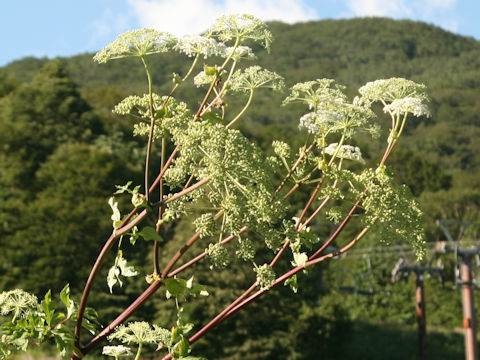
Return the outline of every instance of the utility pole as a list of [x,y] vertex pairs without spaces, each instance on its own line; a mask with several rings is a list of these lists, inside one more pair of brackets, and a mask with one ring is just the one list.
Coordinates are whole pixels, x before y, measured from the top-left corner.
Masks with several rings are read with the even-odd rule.
[[426,313],[424,293],[424,277],[423,270],[414,270],[416,285],[415,297],[416,301],[415,305],[416,309],[416,313],[418,328],[418,336],[419,356],[421,360],[428,360],[427,346],[426,325]]
[[400,259],[392,272],[392,280],[395,281],[400,273],[407,274],[407,275],[412,272],[415,274],[415,281],[416,285],[415,296],[415,308],[418,327],[418,339],[419,359],[424,360],[428,360],[426,324],[426,311],[424,287],[424,272],[435,273],[433,272],[442,273],[443,268],[427,266],[402,266],[403,259]]
[[463,317],[463,326],[465,333],[465,360],[478,360],[478,356],[476,336],[476,322],[474,302],[474,295],[472,279],[472,257],[478,252],[471,250],[458,251],[461,256],[461,267],[462,293]]

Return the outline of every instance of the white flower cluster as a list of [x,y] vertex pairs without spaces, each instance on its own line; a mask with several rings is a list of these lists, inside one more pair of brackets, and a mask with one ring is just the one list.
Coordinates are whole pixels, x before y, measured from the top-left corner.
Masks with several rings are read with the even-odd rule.
[[227,41],[238,38],[242,42],[246,40],[252,40],[261,43],[265,48],[269,49],[273,37],[266,24],[259,19],[251,15],[245,14],[236,14],[234,15],[225,15],[219,18],[211,28],[209,32],[223,41]]
[[397,115],[401,115],[410,113],[417,117],[424,116],[429,117],[431,116],[430,111],[428,106],[422,102],[422,99],[415,97],[405,97],[407,98],[396,99],[391,103],[387,105],[383,108],[384,112]]
[[236,71],[232,77],[231,84],[231,90],[234,91],[248,92],[254,90],[258,88],[270,88],[274,90],[280,90],[284,88],[284,84],[283,77],[275,73],[265,69],[263,69],[259,66],[251,66],[251,67],[241,70]]
[[141,57],[152,54],[165,52],[169,51],[176,42],[176,38],[172,35],[168,33],[159,31],[152,29],[141,29],[137,30],[128,31],[118,36],[116,40],[106,46],[95,55],[93,59],[99,63],[104,63],[110,60],[115,59],[134,56]]
[[24,317],[33,309],[34,309],[38,306],[38,302],[37,297],[23,290],[19,289],[9,291],[0,293],[0,315],[4,316],[10,313],[13,313],[13,317],[18,318],[19,316]]
[[202,71],[195,76],[193,81],[196,86],[199,87],[203,85],[209,85],[215,80],[216,76],[214,75],[208,75],[204,72],[206,71]]
[[291,154],[291,149],[290,145],[282,141],[276,141],[276,140],[272,142],[272,146],[273,150],[277,156],[287,159],[290,158]]
[[[256,58],[256,57],[251,48],[247,46],[239,46],[234,50],[234,47],[227,47],[225,51],[224,57],[226,58],[231,55],[233,59],[237,61],[241,59],[247,59],[251,60]],[[232,50],[234,52],[232,55]]]
[[426,86],[422,84],[419,84],[407,79],[399,78],[391,78],[389,79],[382,79],[367,83],[359,89],[359,93],[366,99],[372,101],[377,101],[390,102],[400,98],[413,97],[423,100],[428,100],[428,97],[426,93]]
[[[112,111],[112,112],[116,114],[123,115],[131,114],[133,110],[136,110],[141,117],[148,118],[150,117],[150,100],[148,94],[144,94],[142,97],[135,95],[129,96],[116,105]],[[153,100],[156,107],[159,107],[163,102],[163,97],[159,96],[160,95],[153,93]]]
[[284,105],[290,103],[297,102],[306,103],[309,107],[311,109],[317,110],[319,104],[329,103],[341,104],[346,101],[346,96],[343,92],[344,87],[335,83],[335,80],[329,79],[315,79],[317,80],[295,84],[291,89],[291,93],[283,102]]
[[338,149],[338,144],[339,143],[332,143],[327,146],[324,150],[325,154],[333,155],[337,152],[336,156],[340,158],[352,160],[362,162],[360,163],[365,163],[364,159],[363,159],[360,148],[355,146],[347,145],[343,145]]
[[111,356],[116,358],[121,357],[125,357],[134,355],[133,354],[133,353],[129,347],[122,345],[118,345],[116,346],[104,346],[102,352],[103,355]]
[[118,340],[123,343],[132,344],[130,343],[141,344],[169,344],[172,333],[168,330],[155,325],[151,326],[148,322],[141,321],[143,322],[135,321],[137,322],[131,322],[126,325],[119,325],[112,334],[108,336],[108,340]]
[[305,128],[310,134],[317,134],[327,126],[330,126],[335,123],[340,121],[341,117],[338,113],[328,110],[319,110],[316,112],[311,112],[304,115],[300,118],[299,127],[300,129]]
[[185,54],[190,57],[196,56],[198,54],[203,55],[205,58],[213,56],[224,56],[227,51],[225,44],[221,42],[217,42],[214,38],[208,37],[196,35],[197,36],[186,36],[182,38],[178,39],[177,43],[175,44],[174,49]]

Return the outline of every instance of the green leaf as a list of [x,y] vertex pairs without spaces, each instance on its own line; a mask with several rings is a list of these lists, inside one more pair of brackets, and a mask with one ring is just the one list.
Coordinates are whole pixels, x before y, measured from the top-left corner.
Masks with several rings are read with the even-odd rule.
[[41,304],[41,307],[43,311],[45,316],[45,320],[47,323],[50,328],[52,324],[52,322],[53,317],[55,310],[55,309],[51,307],[51,290],[49,290],[46,294]]
[[71,348],[73,347],[75,338],[74,334],[67,329],[67,328],[63,326],[59,328],[52,330],[57,347],[57,348],[60,352],[61,356],[64,357],[67,355],[67,351]]
[[70,318],[73,314],[75,310],[75,306],[74,302],[70,299],[70,291],[69,284],[66,284],[64,288],[62,290],[60,294],[60,296],[62,303],[66,306],[67,310],[67,318]]
[[148,241],[152,240],[160,242],[164,241],[163,240],[163,238],[157,233],[155,228],[148,226],[146,227],[145,227],[139,232],[137,232],[137,235],[143,237],[144,240]]
[[119,276],[130,277],[138,275],[138,273],[132,265],[128,265],[127,260],[123,257],[123,253],[120,249],[115,260],[115,264],[109,269],[107,276],[107,284],[109,287],[111,294],[113,290],[113,286],[118,283],[121,288],[124,284]]
[[132,181],[128,181],[127,184],[123,185],[124,186],[118,185],[114,186],[118,189],[114,194],[114,195],[118,194],[122,194],[126,192],[130,192],[129,186],[132,184]]
[[182,279],[170,278],[165,280],[165,284],[166,288],[171,295],[175,297],[176,297],[182,294],[185,290],[187,286],[187,282]]
[[98,314],[95,309],[91,308],[92,307],[87,307],[85,310],[84,316],[84,320],[81,325],[91,333],[94,334],[98,333],[99,329],[103,328],[101,324],[98,320]]
[[113,221],[113,225],[114,229],[116,229],[120,226],[121,222],[121,214],[118,208],[118,203],[119,202],[115,201],[114,197],[110,197],[108,201],[108,203],[110,206],[112,210],[112,214],[111,219]]
[[208,112],[202,116],[202,119],[207,121],[209,123],[219,123],[223,122],[223,119],[217,114],[213,111],[210,111]]
[[290,286],[291,290],[295,293],[297,293],[298,289],[298,285],[297,276],[296,274],[286,280],[284,283],[285,286]]
[[186,338],[182,337],[182,338],[179,343],[176,344],[174,350],[174,356],[175,358],[179,357],[181,358],[189,354],[191,350],[191,348],[190,344]]
[[180,357],[179,360],[208,360],[207,358],[201,357],[191,356],[187,356],[185,357]]

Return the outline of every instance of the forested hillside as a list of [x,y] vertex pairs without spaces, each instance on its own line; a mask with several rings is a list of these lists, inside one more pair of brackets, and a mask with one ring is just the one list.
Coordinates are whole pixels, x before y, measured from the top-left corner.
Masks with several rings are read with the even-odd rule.
[[[128,179],[141,184],[144,141],[132,136],[130,120],[111,114],[111,108],[127,95],[144,93],[147,87],[142,66],[128,59],[98,65],[92,61],[92,53],[54,60],[26,58],[0,68],[0,290],[18,287],[43,295],[50,287],[57,294],[67,281],[76,296],[80,292],[96,255],[111,230],[110,210],[106,200],[115,190],[114,184],[124,184]],[[270,54],[260,47],[253,49],[261,66],[283,75],[288,85],[317,78],[332,78],[345,85],[352,99],[359,86],[379,78],[404,77],[425,84],[431,97],[432,118],[407,122],[401,149],[391,159],[390,168],[399,182],[406,183],[418,198],[423,209],[428,243],[443,240],[443,234],[435,224],[435,219],[480,222],[480,42],[453,34],[423,23],[375,18],[346,20],[329,20],[291,25],[270,23],[275,38]],[[301,303],[286,289],[279,289],[227,322],[198,344],[199,352],[212,359],[258,359],[316,359],[321,352],[323,359],[414,359],[416,351],[413,279],[394,284],[389,283],[391,270],[400,254],[387,257],[371,257],[369,265],[359,256],[336,261],[310,272],[308,276],[318,278],[315,289],[300,285]],[[429,340],[432,359],[459,359],[463,353],[463,339],[455,329],[461,326],[461,307],[459,290],[451,290],[454,278],[452,259],[445,259],[445,283],[442,287],[435,279],[427,279]],[[287,93],[273,95],[265,92],[257,96],[241,129],[266,150],[275,138],[289,139],[291,143],[302,143],[295,107],[282,107],[281,102]],[[188,66],[181,55],[169,54],[151,59],[155,92],[163,94],[171,89],[171,73]],[[109,299],[97,295],[92,301],[110,318],[138,290],[146,287],[142,278]],[[236,279],[222,277],[201,279],[226,302],[233,298],[233,288],[251,283],[239,273]],[[341,293],[340,285],[349,282],[347,274],[355,274],[359,284],[373,290],[371,295]],[[186,315],[206,320],[216,313],[209,303],[200,301]],[[375,146],[366,138],[358,142],[367,161],[374,162]],[[149,303],[143,313],[165,317],[164,305]],[[192,228],[191,224],[178,223],[172,231],[180,237]],[[379,246],[381,235],[366,238],[363,247]],[[192,83],[182,90],[178,97],[196,93]],[[138,255],[134,261],[139,268],[146,267],[144,257]],[[172,252],[168,242],[161,251]],[[235,332],[236,328],[248,329],[246,333]],[[474,228],[469,234],[475,240],[476,232]],[[217,343],[221,332],[222,344]]]

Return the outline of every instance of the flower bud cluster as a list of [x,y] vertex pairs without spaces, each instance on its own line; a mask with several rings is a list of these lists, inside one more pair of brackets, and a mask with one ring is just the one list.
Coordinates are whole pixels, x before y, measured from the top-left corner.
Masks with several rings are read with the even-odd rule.
[[257,275],[256,280],[258,286],[262,289],[269,289],[273,284],[276,278],[276,275],[272,267],[267,264],[264,264],[260,266],[255,266],[254,271],[255,271]]
[[205,250],[211,263],[211,268],[220,269],[224,269],[229,265],[230,261],[230,257],[227,249],[220,243],[214,243],[216,244],[211,243]]
[[203,214],[199,217],[193,221],[193,223],[196,228],[196,232],[200,232],[200,237],[202,238],[214,235],[217,230],[218,232],[218,227],[216,222],[212,214],[210,213],[205,213],[207,214]]
[[291,149],[290,145],[282,141],[273,141],[272,144],[273,151],[274,151],[276,155],[280,157],[280,158],[289,159],[291,155]]
[[237,249],[235,254],[240,258],[245,261],[253,259],[255,255],[256,251],[255,247],[253,243],[250,239],[246,238],[242,238],[238,235]]

